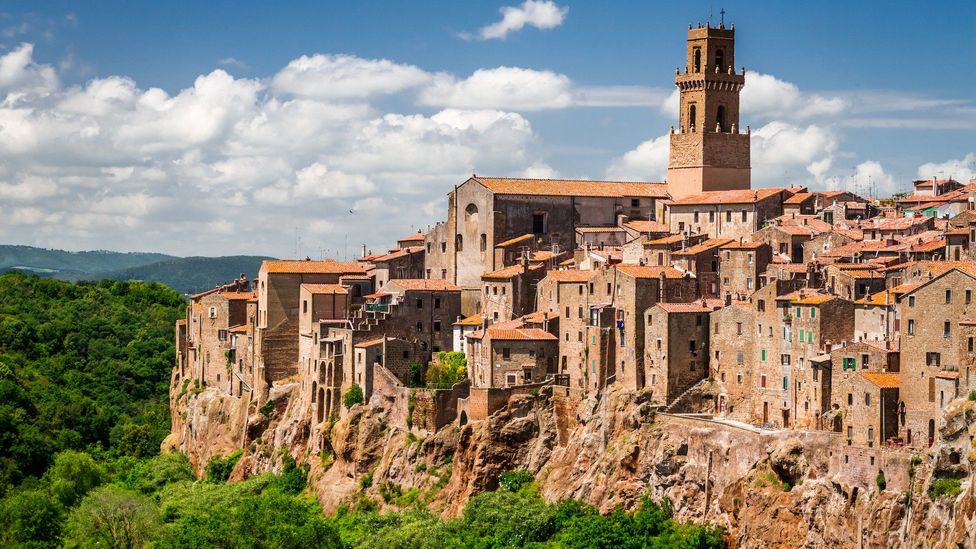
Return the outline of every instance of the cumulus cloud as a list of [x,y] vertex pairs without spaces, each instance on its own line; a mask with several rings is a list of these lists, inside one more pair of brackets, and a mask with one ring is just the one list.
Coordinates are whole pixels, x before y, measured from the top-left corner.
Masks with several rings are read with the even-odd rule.
[[448,75],[442,75],[435,79],[434,83],[420,94],[419,99],[421,103],[426,105],[481,109],[485,108],[524,111],[565,108],[573,104],[570,79],[564,75],[543,71],[513,67],[499,67],[492,69],[480,69],[464,80],[458,80]]
[[824,176],[838,147],[839,138],[831,128],[815,125],[799,126],[780,121],[773,121],[752,132],[751,136],[752,174],[753,183],[757,185],[783,185],[808,182]]
[[543,30],[555,28],[562,24],[569,10],[568,7],[558,5],[550,0],[527,0],[521,6],[515,7],[506,6],[500,9],[502,16],[501,20],[482,28],[474,35],[463,33],[459,36],[465,39],[478,39],[482,40],[497,39],[505,39],[509,34],[520,30],[527,26],[533,27]]
[[960,159],[952,159],[941,162],[934,162],[926,163],[920,166],[917,171],[917,175],[919,179],[926,179],[937,178],[939,179],[952,178],[965,184],[976,177],[976,153],[969,153]]
[[612,160],[606,172],[608,179],[617,180],[652,181],[664,181],[667,173],[670,140],[669,135],[664,135],[654,139],[645,141],[632,150],[627,152],[623,155]]
[[742,114],[778,120],[799,120],[836,115],[844,111],[849,105],[841,98],[801,92],[795,84],[781,80],[771,75],[754,72],[746,74],[746,84],[742,91],[741,98]]
[[185,255],[249,253],[290,256],[296,228],[303,237],[301,254],[318,255],[320,250],[341,251],[346,231],[360,226],[371,229],[352,238],[351,251],[364,239],[371,248],[384,249],[411,224],[429,225],[446,215],[443,195],[473,171],[502,174],[544,170],[532,124],[520,114],[499,108],[474,108],[492,100],[447,102],[430,114],[390,112],[373,100],[399,92],[411,99],[436,76],[413,66],[346,56],[318,55],[296,59],[268,80],[237,78],[220,69],[199,76],[184,89],[174,92],[145,87],[125,76],[98,77],[78,86],[62,87],[52,67],[34,62],[32,46],[24,45],[0,57],[0,240],[72,249],[156,250]]

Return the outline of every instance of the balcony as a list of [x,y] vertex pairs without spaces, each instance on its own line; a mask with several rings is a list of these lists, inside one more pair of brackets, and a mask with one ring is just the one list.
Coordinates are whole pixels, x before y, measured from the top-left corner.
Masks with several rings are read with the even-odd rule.
[[371,312],[388,313],[390,308],[390,304],[386,303],[366,303],[364,306],[364,310],[367,312]]

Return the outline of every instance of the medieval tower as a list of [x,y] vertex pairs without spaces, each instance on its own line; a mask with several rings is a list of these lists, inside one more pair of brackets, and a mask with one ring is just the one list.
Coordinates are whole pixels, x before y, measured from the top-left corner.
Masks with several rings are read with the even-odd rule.
[[679,123],[677,131],[671,128],[667,188],[673,200],[707,191],[745,189],[750,188],[750,137],[747,132],[740,133],[739,110],[739,96],[745,80],[745,69],[737,74],[734,68],[734,25],[727,29],[722,23],[716,29],[707,24],[688,29],[686,64],[683,72],[677,68],[675,81],[680,93]]

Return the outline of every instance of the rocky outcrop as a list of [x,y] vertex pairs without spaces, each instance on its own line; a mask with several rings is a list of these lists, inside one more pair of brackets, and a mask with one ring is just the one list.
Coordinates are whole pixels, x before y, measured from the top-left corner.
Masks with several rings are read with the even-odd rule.
[[[234,472],[237,478],[278,468],[283,450],[310,466],[310,487],[328,512],[366,496],[387,507],[419,502],[446,516],[457,515],[471,496],[496,487],[500,472],[525,468],[536,476],[542,496],[551,500],[572,497],[591,503],[606,513],[617,507],[634,509],[645,495],[669,499],[678,519],[724,525],[736,547],[943,547],[972,546],[976,522],[976,498],[973,491],[973,438],[976,434],[976,402],[959,401],[950,407],[938,445],[916,457],[906,451],[857,451],[833,433],[763,430],[729,421],[662,413],[647,394],[612,390],[569,407],[547,387],[535,394],[521,395],[487,419],[462,426],[452,424],[426,436],[404,429],[398,402],[375,394],[369,403],[353,407],[340,419],[324,424],[321,448],[312,446],[307,412],[299,409],[293,385],[284,384],[272,390],[273,409],[266,415],[204,392],[176,401],[173,412],[187,419],[174,422],[173,446],[187,452],[196,466],[209,456],[229,453],[235,441],[247,451]],[[962,491],[959,495],[929,496],[933,479],[956,478]],[[246,442],[233,438],[246,427]],[[884,471],[884,490],[877,472]]]

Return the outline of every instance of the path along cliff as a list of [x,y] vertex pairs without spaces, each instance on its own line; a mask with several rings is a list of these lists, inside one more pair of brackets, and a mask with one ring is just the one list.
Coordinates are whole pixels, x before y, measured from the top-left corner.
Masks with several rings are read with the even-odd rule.
[[[707,417],[665,414],[645,394],[611,389],[581,402],[570,400],[551,387],[515,398],[488,419],[461,426],[455,423],[430,434],[412,430],[401,404],[377,394],[367,403],[353,406],[342,418],[323,424],[323,437],[311,437],[309,412],[300,408],[296,383],[275,385],[266,404],[229,397],[214,389],[195,391],[172,387],[173,430],[163,449],[185,452],[200,475],[210,458],[244,449],[231,480],[280,469],[285,452],[309,466],[309,485],[327,512],[369,496],[384,506],[420,504],[446,516],[458,515],[471,495],[496,488],[499,473],[524,468],[535,476],[545,499],[577,498],[608,512],[617,507],[635,508],[644,494],[671,501],[677,519],[722,525],[736,547],[970,547],[976,545],[976,498],[973,477],[976,402],[960,400],[951,405],[935,446],[924,452],[854,448],[837,433],[764,430]],[[324,441],[314,448],[311,440]]]

